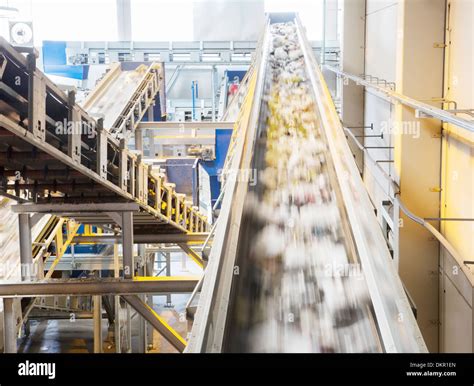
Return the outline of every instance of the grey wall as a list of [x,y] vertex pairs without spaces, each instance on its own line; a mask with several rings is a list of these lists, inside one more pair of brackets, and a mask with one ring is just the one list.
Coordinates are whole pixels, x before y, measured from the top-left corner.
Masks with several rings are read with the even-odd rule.
[[[440,350],[448,352],[474,352],[474,291],[459,266],[454,263],[446,251],[442,250],[441,262],[442,260],[440,288],[440,322]],[[446,40],[448,44],[445,65],[445,91],[447,99],[457,101],[459,109],[474,108],[474,29],[473,25],[474,15],[474,2],[465,0],[449,0],[449,29]],[[470,142],[456,134],[456,127],[446,124],[442,155],[443,170],[441,183],[442,191],[441,217],[457,217],[474,218],[474,160],[473,135]],[[474,252],[474,225],[463,222],[442,222],[441,230],[463,258],[472,260]]]
[[[388,0],[367,0],[366,7],[365,60],[365,73],[392,82],[396,80],[396,59],[397,45],[396,41],[398,1]],[[364,118],[366,127],[374,123],[374,131],[366,129],[366,135],[380,134],[382,125],[393,120],[393,106],[372,91],[365,89],[365,101]],[[377,169],[372,163],[366,162],[364,172],[364,179],[372,200],[376,205],[380,205],[382,200],[388,192],[388,185]],[[391,135],[385,135],[383,139],[377,138],[365,138],[365,146],[391,146],[392,140]],[[393,159],[393,152],[386,149],[372,149],[368,151],[375,160],[386,160]],[[391,163],[379,163],[388,175],[393,173],[393,167]],[[378,214],[381,221],[381,210],[378,206]]]
[[194,40],[258,40],[264,25],[264,0],[204,0],[194,3],[193,8],[193,22]]

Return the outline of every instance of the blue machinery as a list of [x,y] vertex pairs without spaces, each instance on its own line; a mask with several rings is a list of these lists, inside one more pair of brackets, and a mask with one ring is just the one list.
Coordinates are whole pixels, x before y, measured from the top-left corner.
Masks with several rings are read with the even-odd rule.
[[43,65],[45,73],[53,75],[66,77],[79,80],[83,80],[88,78],[89,68],[89,64],[79,64],[69,65],[67,64],[66,49],[66,42],[47,41],[43,41]]
[[192,93],[192,120],[195,121],[196,119],[196,101],[199,97],[198,86],[198,82],[196,81],[192,81],[191,89]]

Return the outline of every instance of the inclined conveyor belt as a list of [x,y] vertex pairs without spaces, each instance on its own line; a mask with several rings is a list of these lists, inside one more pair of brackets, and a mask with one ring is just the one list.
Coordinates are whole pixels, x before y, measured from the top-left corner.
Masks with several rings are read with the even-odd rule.
[[145,68],[141,68],[135,71],[120,72],[117,77],[91,107],[86,110],[93,116],[104,116],[104,127],[112,127],[115,122],[116,118],[120,115],[142,80],[144,70],[146,70],[146,66],[142,66]]
[[[257,58],[258,66],[247,95],[247,114],[240,114],[240,135],[236,138],[235,153],[224,176],[226,190],[187,352],[313,352],[318,353],[341,352],[425,352],[426,348],[380,228],[376,219],[344,136],[332,102],[317,64],[302,31],[298,18],[293,15],[270,15]],[[247,178],[257,172],[257,180]]]

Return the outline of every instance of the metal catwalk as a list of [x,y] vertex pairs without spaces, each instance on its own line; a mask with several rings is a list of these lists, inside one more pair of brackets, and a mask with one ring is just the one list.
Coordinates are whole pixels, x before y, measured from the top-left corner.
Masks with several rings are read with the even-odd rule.
[[[270,14],[250,81],[224,175],[225,192],[187,352],[426,352],[426,348],[350,151],[323,78],[297,17],[292,14]],[[253,170],[257,171],[257,181],[248,178]]]
[[[142,160],[142,156],[129,150],[126,145],[129,139],[137,135],[137,126],[156,98],[164,92],[164,78],[162,66],[157,62],[128,71],[123,71],[119,65],[113,66],[89,96],[82,108],[75,101],[75,93],[71,92],[67,95],[36,68],[35,52],[25,54],[18,51],[2,38],[0,38],[0,142],[0,194],[22,202],[47,205],[66,204],[81,205],[93,203],[135,203],[140,208],[133,217],[135,233],[174,233],[205,232],[208,226],[206,219],[184,196],[176,193],[174,185],[168,182],[164,174],[151,170]],[[74,215],[78,222],[90,223],[95,214],[82,217]],[[61,212],[61,207],[56,206],[55,212]]]

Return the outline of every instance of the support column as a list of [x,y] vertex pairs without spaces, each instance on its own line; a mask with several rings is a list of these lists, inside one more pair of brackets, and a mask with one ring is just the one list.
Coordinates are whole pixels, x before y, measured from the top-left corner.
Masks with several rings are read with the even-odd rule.
[[[167,252],[165,253],[166,261],[166,276],[170,277],[171,275],[171,253]],[[171,294],[167,294],[166,297],[166,307],[172,307],[172,305]]]
[[[149,254],[148,258],[145,272],[146,276],[155,276],[154,270],[156,253],[154,252]],[[153,335],[153,328],[146,322],[146,332],[147,350],[154,348]],[[153,310],[153,294],[146,294],[146,302],[149,307]]]
[[143,154],[143,132],[141,128],[137,128],[135,131],[135,149]]
[[17,345],[16,326],[13,305],[14,298],[3,298],[4,310],[4,353],[17,353]]
[[19,227],[19,233],[20,253],[21,273],[21,277],[22,281],[31,280],[33,275],[32,241],[31,233],[30,220],[30,215],[27,213],[21,213],[18,215]]
[[[155,148],[154,131],[152,130],[146,130],[146,134],[148,138],[148,151],[149,151],[148,155],[151,159],[155,157]],[[154,102],[148,109],[147,115],[149,123],[154,121]]]
[[[29,213],[20,213],[18,216],[19,229],[20,263],[20,272],[22,281],[30,281],[33,279],[38,277],[38,272],[34,271],[32,251],[31,218]],[[5,297],[4,302],[5,338],[5,352],[17,353],[17,342],[16,325],[13,304],[13,299],[6,299]],[[43,262],[41,261],[37,267],[43,269]],[[24,299],[34,302],[35,298],[31,299]],[[29,323],[27,330],[29,333]]]
[[120,296],[116,295],[115,297],[114,295],[114,309],[115,313],[114,328],[115,352],[118,353],[122,353],[121,330],[121,316],[120,318],[121,311]]
[[132,40],[131,19],[131,0],[116,0],[117,18],[117,24],[118,40],[121,41],[127,41],[127,42]]
[[94,353],[102,353],[102,344],[103,340],[102,333],[102,302],[101,295],[93,295],[93,311],[94,333]]
[[154,111],[155,101],[148,109],[147,113],[147,117],[149,122],[153,122],[154,120]]
[[123,266],[124,278],[128,279],[132,279],[134,275],[133,254],[133,212],[123,212],[122,217],[122,238],[123,260]]
[[[133,212],[122,212],[122,239],[123,261],[123,270],[125,279],[133,279],[134,273],[133,250]],[[127,352],[132,352],[132,343],[131,339],[132,335],[131,320],[130,306],[126,304],[126,313],[127,317],[126,328],[127,339],[128,343]]]
[[[115,353],[121,353],[121,336],[120,319],[121,321],[120,314],[121,309],[120,300],[120,296],[114,295],[114,310],[115,314],[114,321],[114,327],[115,349]],[[114,256],[114,278],[118,278],[120,275],[120,264],[118,252],[118,244],[114,244],[113,250]]]
[[[147,349],[147,339],[146,328],[147,330],[146,322],[143,316],[139,315],[139,330],[138,349],[137,353],[146,353]],[[145,276],[146,271],[145,267],[146,267],[145,244],[138,244],[138,254],[143,265],[141,265],[138,271],[140,276]],[[139,297],[142,302],[146,303],[146,294],[140,294]]]
[[216,120],[216,80],[215,82],[216,74],[216,67],[214,66],[212,66],[211,73],[211,82],[212,102],[212,122],[215,122]]
[[125,304],[126,310],[127,321],[126,325],[127,341],[128,345],[126,353],[132,353],[132,336],[131,317],[131,307],[129,304]]

